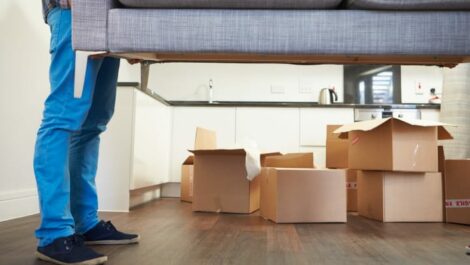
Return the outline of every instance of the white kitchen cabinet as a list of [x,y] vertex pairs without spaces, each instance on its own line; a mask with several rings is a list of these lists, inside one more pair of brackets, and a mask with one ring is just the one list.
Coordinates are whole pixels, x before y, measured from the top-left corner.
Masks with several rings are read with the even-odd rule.
[[246,143],[252,141],[256,142],[261,152],[298,152],[299,148],[299,108],[271,108],[249,107],[238,107],[236,115],[236,141],[240,144]]
[[300,108],[300,146],[325,146],[326,142],[326,126],[330,124],[336,124],[340,125],[354,122],[354,108]]
[[181,176],[181,165],[186,158],[190,154],[187,150],[194,149],[196,127],[202,127],[216,131],[217,135],[217,143],[219,147],[232,147],[235,143],[235,127],[236,107],[211,107],[173,107],[172,137],[171,142],[170,168],[171,175],[170,182],[180,182]]
[[107,131],[102,134],[101,141],[99,165],[96,179],[99,199],[100,210],[107,211],[128,211],[131,204],[130,191],[169,182],[169,160],[171,137],[171,108],[132,87],[119,87],[117,91],[116,105],[114,115],[108,126]]
[[440,110],[438,109],[421,109],[421,119],[425,120],[436,121],[440,121]]

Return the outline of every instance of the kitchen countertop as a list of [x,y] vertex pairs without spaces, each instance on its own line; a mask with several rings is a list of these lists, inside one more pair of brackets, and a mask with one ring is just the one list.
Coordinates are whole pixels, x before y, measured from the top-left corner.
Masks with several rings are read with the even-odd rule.
[[246,101],[217,101],[210,103],[207,101],[167,101],[169,105],[174,106],[184,106],[225,107],[289,107],[312,108],[369,108],[373,109],[377,108],[386,109],[440,109],[440,105],[436,104],[366,104],[359,104],[337,103],[325,105],[326,104],[319,104],[315,102],[268,102]]
[[117,86],[131,86],[145,93],[164,104],[169,106],[194,107],[268,107],[282,107],[305,108],[342,108],[383,109],[440,109],[440,104],[408,104],[410,103],[402,104],[361,104],[339,103],[329,104],[327,105],[314,102],[273,102],[251,101],[214,101],[212,104],[207,101],[184,101],[166,100],[153,91],[148,89],[144,90],[139,89],[139,83],[135,82],[120,82]]

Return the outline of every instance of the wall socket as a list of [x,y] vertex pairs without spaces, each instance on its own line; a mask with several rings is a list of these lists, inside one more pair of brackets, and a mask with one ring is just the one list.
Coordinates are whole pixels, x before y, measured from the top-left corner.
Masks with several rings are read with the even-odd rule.
[[313,88],[311,87],[305,86],[303,87],[299,87],[299,94],[312,94],[313,92]]
[[271,94],[283,94],[285,93],[285,89],[284,86],[278,85],[271,85]]

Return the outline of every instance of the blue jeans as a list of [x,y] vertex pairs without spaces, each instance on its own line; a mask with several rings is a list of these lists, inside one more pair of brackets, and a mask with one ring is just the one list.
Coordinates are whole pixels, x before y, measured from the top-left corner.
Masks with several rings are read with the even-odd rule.
[[83,93],[81,98],[74,98],[74,84],[75,54],[71,45],[71,11],[55,8],[48,14],[48,21],[51,31],[50,55],[51,53],[50,79],[51,91],[45,102],[42,122],[37,134],[34,159],[34,170],[38,188],[41,217],[40,227],[36,231],[36,236],[39,240],[39,246],[46,246],[57,238],[71,235],[75,233],[84,233],[96,225],[99,221],[97,213],[98,203],[95,183],[100,139],[99,136],[105,129],[114,112],[119,60],[114,58],[94,59],[89,59],[88,62]]

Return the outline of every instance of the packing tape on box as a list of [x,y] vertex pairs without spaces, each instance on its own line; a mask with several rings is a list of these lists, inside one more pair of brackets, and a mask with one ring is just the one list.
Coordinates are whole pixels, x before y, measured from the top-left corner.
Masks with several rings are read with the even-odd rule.
[[448,208],[470,208],[470,199],[452,199],[450,200],[446,200],[445,203],[445,207]]
[[347,182],[346,184],[346,188],[349,189],[357,189],[357,182]]

